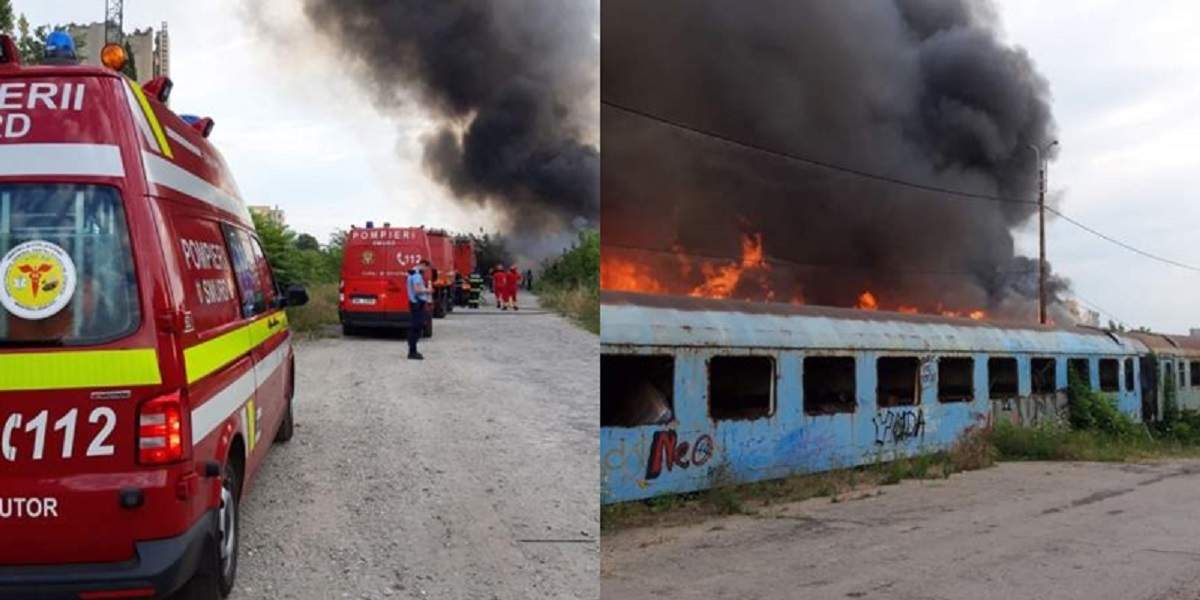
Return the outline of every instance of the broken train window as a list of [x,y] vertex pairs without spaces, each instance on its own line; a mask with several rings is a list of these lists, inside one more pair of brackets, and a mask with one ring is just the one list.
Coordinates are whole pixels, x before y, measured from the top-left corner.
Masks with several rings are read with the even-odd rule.
[[628,427],[667,423],[673,420],[674,358],[670,356],[655,355],[602,354],[601,360],[601,427]]
[[854,357],[834,356],[810,356],[805,358],[803,364],[804,410],[807,415],[826,415],[842,413],[853,413],[856,409],[856,384],[855,361]]
[[764,356],[714,356],[709,361],[709,415],[716,420],[750,420],[770,416],[773,411],[775,380],[774,358]]

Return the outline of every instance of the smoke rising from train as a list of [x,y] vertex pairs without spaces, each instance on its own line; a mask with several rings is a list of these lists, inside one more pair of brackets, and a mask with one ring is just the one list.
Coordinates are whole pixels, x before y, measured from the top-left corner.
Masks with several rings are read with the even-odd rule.
[[[1049,87],[1024,50],[1003,43],[995,10],[989,3],[960,0],[883,0],[870,2],[763,0],[749,11],[720,0],[605,0],[601,17],[603,36],[601,82],[604,99],[740,140],[829,163],[946,188],[1030,200],[1037,199],[1037,166],[1031,144],[1044,147],[1054,136]],[[988,315],[1036,319],[1037,260],[1015,254],[1012,231],[1037,215],[1035,205],[972,200],[903,187],[784,159],[691,133],[607,106],[601,110],[606,155],[602,178],[606,286],[625,276],[662,291],[847,306],[856,304],[867,289],[882,308],[914,307],[923,311],[986,309]],[[1052,303],[1059,303],[1068,282],[1052,275],[1049,288]],[[742,273],[721,280],[732,263],[710,257],[740,255]],[[745,247],[766,256],[747,263]],[[726,288],[710,288],[715,279]]]
[[425,141],[423,160],[427,172],[457,197],[475,205],[496,207],[505,221],[505,228],[521,237],[562,231],[572,225],[595,224],[599,211],[599,152],[595,137],[595,101],[598,78],[597,3],[550,0],[395,0],[388,2],[361,0],[304,0],[304,11],[312,25],[349,58],[350,67],[383,111],[407,111],[413,98],[439,122],[438,131]]

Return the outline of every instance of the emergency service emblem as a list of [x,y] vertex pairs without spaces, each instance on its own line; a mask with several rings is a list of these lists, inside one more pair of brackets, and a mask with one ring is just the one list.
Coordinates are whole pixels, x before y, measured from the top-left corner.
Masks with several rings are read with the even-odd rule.
[[363,252],[361,256],[361,260],[364,265],[371,265],[374,261],[374,257],[373,252],[368,250]]
[[11,249],[0,261],[0,274],[3,278],[3,286],[0,290],[0,303],[11,313],[26,320],[38,320],[50,317],[58,313],[71,301],[76,285],[76,268],[68,253],[58,245],[42,240],[23,242]]

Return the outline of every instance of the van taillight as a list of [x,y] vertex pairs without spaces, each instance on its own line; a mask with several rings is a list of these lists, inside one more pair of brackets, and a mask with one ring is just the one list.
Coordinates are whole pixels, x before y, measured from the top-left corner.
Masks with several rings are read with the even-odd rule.
[[183,427],[183,412],[180,394],[177,392],[152,399],[142,404],[139,410],[138,421],[138,459],[140,464],[157,465],[181,461],[185,456],[186,442]]

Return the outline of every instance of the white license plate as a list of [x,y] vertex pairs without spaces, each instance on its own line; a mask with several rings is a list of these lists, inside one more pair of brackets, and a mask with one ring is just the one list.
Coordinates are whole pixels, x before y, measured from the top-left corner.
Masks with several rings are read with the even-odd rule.
[[376,299],[372,298],[352,298],[352,304],[359,305],[373,305],[376,303]]

